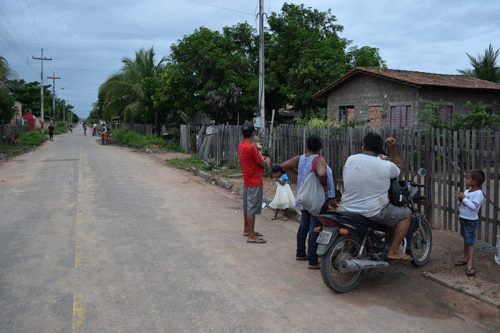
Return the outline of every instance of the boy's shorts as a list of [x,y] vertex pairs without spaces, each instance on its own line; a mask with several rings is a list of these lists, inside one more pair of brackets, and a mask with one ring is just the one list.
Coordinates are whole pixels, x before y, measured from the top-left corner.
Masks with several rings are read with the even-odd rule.
[[255,187],[251,187],[243,186],[243,211],[247,212],[247,214],[252,215],[256,215],[260,214],[262,209],[263,189],[263,185]]
[[459,218],[460,226],[460,234],[464,239],[465,243],[469,245],[473,245],[475,243],[476,237],[476,233],[478,222],[478,220],[468,220],[463,218]]

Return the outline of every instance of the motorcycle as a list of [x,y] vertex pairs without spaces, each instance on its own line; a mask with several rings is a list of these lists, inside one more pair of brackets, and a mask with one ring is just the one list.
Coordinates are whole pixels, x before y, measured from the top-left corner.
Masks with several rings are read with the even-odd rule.
[[[363,273],[367,270],[383,268],[391,265],[386,258],[392,239],[392,228],[372,221],[357,213],[338,211],[331,211],[324,209],[318,217],[323,226],[318,228],[319,233],[317,241],[318,245],[318,252],[321,256],[321,275],[325,284],[331,289],[339,293],[351,292],[360,283]],[[432,234],[430,225],[425,215],[417,211],[416,203],[425,200],[425,196],[419,195],[419,191],[424,185],[414,182],[415,174],[410,181],[391,181],[391,188],[389,192],[391,196],[390,203],[411,208],[412,216],[409,230],[400,247],[401,251],[410,255],[412,259],[411,263],[417,267],[425,265],[430,258],[432,247]],[[417,175],[423,177],[427,174],[424,168],[417,169]]]

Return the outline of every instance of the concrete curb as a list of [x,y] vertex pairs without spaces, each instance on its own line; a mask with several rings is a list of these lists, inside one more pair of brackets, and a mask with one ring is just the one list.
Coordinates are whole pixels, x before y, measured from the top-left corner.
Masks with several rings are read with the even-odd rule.
[[433,274],[428,272],[423,272],[422,275],[427,278],[436,282],[444,286],[459,292],[461,292],[469,296],[473,297],[498,308],[500,309],[500,304],[490,299],[474,293],[470,292],[466,290],[461,287],[458,287],[449,283]]

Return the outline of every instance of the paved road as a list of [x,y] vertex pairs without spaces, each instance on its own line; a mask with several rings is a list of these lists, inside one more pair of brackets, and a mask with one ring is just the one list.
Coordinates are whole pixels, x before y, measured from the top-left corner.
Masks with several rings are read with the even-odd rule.
[[78,128],[71,134],[56,136],[54,142],[47,142],[32,154],[24,154],[0,165],[0,217],[0,332],[351,332],[450,332],[495,331],[494,326],[457,314],[442,302],[443,297],[458,297],[438,286],[423,287],[421,280],[406,282],[397,269],[379,273],[370,273],[357,290],[345,295],[334,294],[323,284],[319,272],[307,270],[306,263],[294,261],[296,223],[270,222],[262,216],[257,219],[258,231],[265,233],[268,244],[247,244],[242,236],[241,205],[230,192],[203,182],[192,175],[160,164],[144,154],[114,145],[100,146],[95,137],[84,137],[82,129]]

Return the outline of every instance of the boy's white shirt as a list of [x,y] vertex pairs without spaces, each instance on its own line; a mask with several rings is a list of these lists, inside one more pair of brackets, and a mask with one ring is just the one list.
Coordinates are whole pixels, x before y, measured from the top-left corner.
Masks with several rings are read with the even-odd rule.
[[479,220],[478,213],[481,206],[482,202],[484,198],[483,192],[479,189],[477,190],[466,190],[464,193],[465,197],[460,204],[459,200],[460,210],[460,217],[469,220]]

